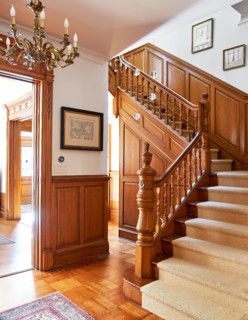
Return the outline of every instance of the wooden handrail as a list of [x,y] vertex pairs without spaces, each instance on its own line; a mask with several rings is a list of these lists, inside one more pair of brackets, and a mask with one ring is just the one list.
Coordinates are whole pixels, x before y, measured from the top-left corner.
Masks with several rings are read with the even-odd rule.
[[139,69],[138,69],[126,60],[122,54],[119,58],[120,62],[126,66],[127,67],[134,71],[137,70],[139,70],[140,74],[146,78],[148,79],[159,87],[163,88],[164,89],[176,97],[183,102],[188,105],[189,108],[193,110],[198,108],[198,105],[194,104],[183,97],[168,87],[167,87],[160,82],[153,78],[148,74]]
[[208,119],[209,111],[208,94],[203,94],[199,106],[200,115],[199,118],[199,129],[196,135],[179,157],[175,161],[160,178],[155,179],[156,171],[150,166],[152,159],[152,155],[149,151],[149,144],[146,144],[146,149],[143,158],[143,167],[137,173],[139,177],[139,191],[137,197],[137,202],[139,211],[139,215],[137,227],[138,235],[138,240],[136,246],[136,251],[135,272],[137,277],[144,278],[153,278],[152,267],[152,260],[155,254],[155,244],[162,230],[164,230],[171,220],[175,219],[177,210],[186,200],[188,195],[199,180],[210,172],[210,163],[208,139]]

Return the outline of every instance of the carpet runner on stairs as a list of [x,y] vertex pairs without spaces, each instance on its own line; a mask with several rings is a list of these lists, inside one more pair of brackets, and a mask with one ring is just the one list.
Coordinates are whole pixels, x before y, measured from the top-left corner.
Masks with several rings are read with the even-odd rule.
[[173,241],[173,257],[158,263],[159,275],[159,280],[142,287],[142,307],[167,320],[248,320],[248,171],[231,171],[232,160],[226,159],[218,159],[218,150],[212,153],[212,165],[213,175],[217,180],[218,186],[208,187],[202,190],[207,193],[207,200],[197,204],[198,218],[185,221],[186,227],[186,236]]

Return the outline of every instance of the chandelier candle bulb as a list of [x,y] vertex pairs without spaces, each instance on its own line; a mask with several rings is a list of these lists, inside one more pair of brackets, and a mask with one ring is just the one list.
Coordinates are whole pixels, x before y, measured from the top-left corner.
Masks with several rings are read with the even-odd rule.
[[68,35],[69,33],[69,21],[67,17],[64,22],[65,34]]
[[7,50],[11,49],[10,48],[10,44],[11,44],[9,37],[7,37],[6,42]]
[[44,28],[44,26],[46,15],[44,10],[44,8],[40,14],[40,18],[39,23],[41,28]]
[[73,38],[74,42],[74,47],[77,48],[78,41],[78,37],[77,33],[75,33]]
[[14,25],[15,25],[15,21],[16,11],[14,5],[12,4],[10,11],[11,20],[11,24]]

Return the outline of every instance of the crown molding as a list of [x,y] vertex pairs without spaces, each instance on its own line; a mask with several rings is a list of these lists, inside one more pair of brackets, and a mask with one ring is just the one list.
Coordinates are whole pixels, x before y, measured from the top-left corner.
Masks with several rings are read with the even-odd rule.
[[241,25],[248,22],[248,0],[244,0],[242,1],[237,3],[233,5],[232,6],[233,9],[237,11],[240,15],[240,20],[238,24],[239,25]]

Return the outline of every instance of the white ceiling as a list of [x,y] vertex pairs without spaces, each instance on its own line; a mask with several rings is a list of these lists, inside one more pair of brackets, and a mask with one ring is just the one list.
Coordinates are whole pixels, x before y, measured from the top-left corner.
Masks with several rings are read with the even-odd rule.
[[[70,32],[72,36],[76,31],[79,36],[79,46],[88,50],[88,53],[93,52],[106,60],[116,55],[130,46],[163,24],[180,23],[182,17],[187,16],[197,20],[201,14],[206,16],[240,0],[43,0],[43,3],[46,7],[46,14],[47,18],[46,23],[47,34],[61,40],[63,33],[63,27],[64,19],[68,17],[70,24]],[[17,13],[16,19],[17,23],[27,28],[32,28],[33,19],[32,12],[25,5],[29,0],[0,0],[0,19],[9,21],[9,10],[12,2],[15,6]]]
[[[110,58],[126,48],[136,41],[140,39],[166,21],[171,19],[200,0],[62,0],[43,0],[43,3],[46,7],[46,13],[47,19],[46,23],[47,33],[57,38],[61,38],[63,31],[63,24],[65,17],[68,17],[70,24],[70,30],[72,35],[76,30],[79,36],[79,46],[95,52],[106,58]],[[26,0],[5,0],[0,2],[0,17],[4,20],[9,20],[9,9],[12,1],[16,9],[17,13],[17,23],[27,27],[31,27],[33,21],[32,12],[25,7]]]
[[8,103],[19,98],[32,91],[32,84],[31,84],[27,82],[16,80],[0,76],[0,106]]

